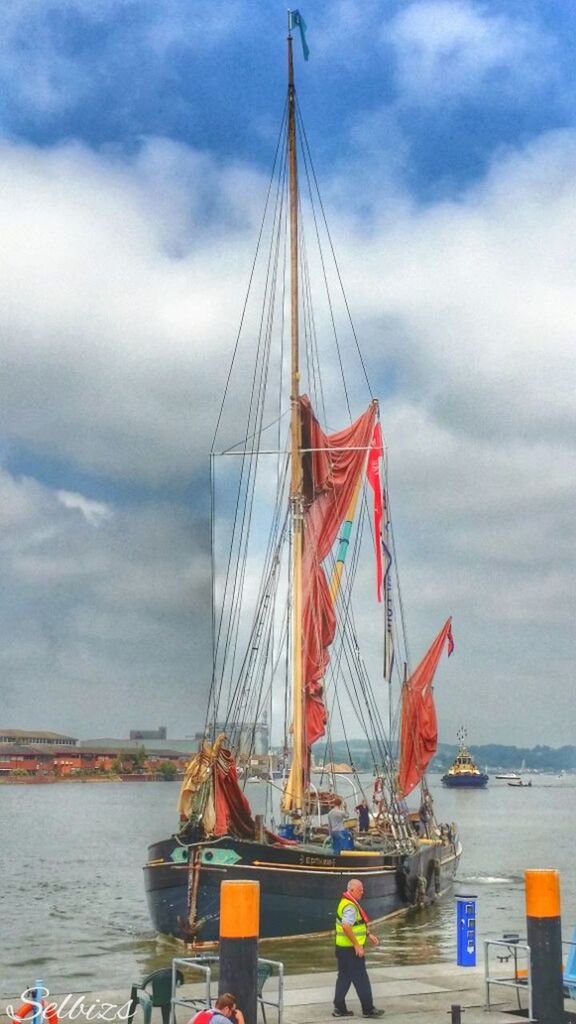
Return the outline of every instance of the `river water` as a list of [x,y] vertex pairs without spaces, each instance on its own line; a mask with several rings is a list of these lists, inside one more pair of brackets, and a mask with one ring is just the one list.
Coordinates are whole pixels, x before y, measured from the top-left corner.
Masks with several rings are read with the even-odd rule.
[[[148,843],[170,834],[176,823],[177,785],[164,783],[67,783],[49,785],[0,786],[0,996],[18,996],[35,978],[41,978],[53,992],[88,992],[102,987],[123,988],[182,953],[183,947],[175,941],[155,936],[151,930],[143,888],[142,870]],[[574,885],[574,823],[576,819],[576,776],[554,777],[532,776],[532,788],[514,788],[492,778],[486,790],[444,790],[437,775],[429,779],[439,819],[458,822],[464,850],[455,892],[478,896],[478,938],[497,937],[507,930],[525,934],[523,870],[530,867],[555,868],[561,872],[563,935],[568,940],[576,920],[576,893]],[[455,955],[454,901],[448,897],[436,905],[384,923],[378,930],[382,941],[372,958],[386,964],[453,960]],[[291,944],[265,943],[263,955],[284,960],[289,970],[323,970],[334,966],[331,942],[313,940]],[[248,787],[254,808],[263,801],[265,785]]]

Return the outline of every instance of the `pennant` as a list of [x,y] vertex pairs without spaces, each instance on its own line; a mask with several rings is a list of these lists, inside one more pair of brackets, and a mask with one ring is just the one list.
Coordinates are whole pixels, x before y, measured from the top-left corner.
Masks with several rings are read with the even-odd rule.
[[306,24],[302,16],[298,10],[289,11],[289,29],[290,33],[295,27],[299,28],[301,39],[304,58],[307,62],[309,58],[309,48],[306,39],[306,33],[307,29]]
[[447,656],[450,657],[454,650],[455,645],[453,637],[451,623],[451,619],[449,620],[450,624],[448,629],[447,638]]
[[383,456],[383,443],[380,423],[376,422],[374,428],[367,461],[366,476],[374,495],[374,526],[377,582],[377,597],[379,602],[384,601],[385,630],[384,637],[384,678],[391,680],[394,663],[393,616],[391,565],[392,559],[389,544],[389,516],[386,492],[382,484],[380,463]]
[[380,423],[376,422],[374,428],[368,455],[366,473],[367,479],[373,491],[374,497],[373,507],[377,580],[377,592],[378,602],[382,601],[383,574],[382,544],[382,528],[383,506],[382,487],[380,471],[380,461],[383,455],[383,444]]

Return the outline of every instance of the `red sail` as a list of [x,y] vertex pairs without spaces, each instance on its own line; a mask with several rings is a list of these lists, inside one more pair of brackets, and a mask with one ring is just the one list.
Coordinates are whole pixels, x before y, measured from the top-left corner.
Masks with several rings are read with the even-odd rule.
[[451,617],[445,624],[425,656],[404,687],[402,704],[401,745],[398,787],[400,796],[407,796],[415,787],[421,779],[437,748],[437,725],[432,686],[433,678],[446,642],[451,643]]
[[371,403],[367,411],[348,428],[330,435],[324,433],[315,416],[307,396],[300,397],[303,461],[303,486],[305,501],[302,577],[303,637],[303,674],[305,693],[305,714],[306,746],[310,745],[324,734],[326,721],[322,682],[329,660],[328,649],[335,636],[336,617],[327,579],[321,564],[334,545],[340,525],[344,520],[359,476],[363,470],[376,416],[376,403]]
[[213,777],[214,797],[216,820],[214,831],[214,835],[222,835],[231,834],[238,837],[253,839],[255,835],[255,825],[248,801],[241,789],[238,780],[236,765],[233,755],[227,750],[221,747],[214,765]]

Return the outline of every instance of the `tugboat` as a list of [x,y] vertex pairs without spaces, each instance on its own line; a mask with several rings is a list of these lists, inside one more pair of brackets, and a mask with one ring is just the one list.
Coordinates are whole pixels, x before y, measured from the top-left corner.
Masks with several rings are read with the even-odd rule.
[[470,752],[465,744],[466,736],[466,731],[462,729],[458,732],[459,748],[455,760],[441,780],[443,784],[449,787],[466,787],[481,788],[487,785],[489,778],[487,774],[481,771],[475,763]]

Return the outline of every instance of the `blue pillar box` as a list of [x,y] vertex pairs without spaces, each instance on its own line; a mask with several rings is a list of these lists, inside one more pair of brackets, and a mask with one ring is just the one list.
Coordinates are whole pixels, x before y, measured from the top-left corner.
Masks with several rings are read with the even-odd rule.
[[457,965],[467,967],[476,965],[476,905],[477,897],[469,895],[458,895],[456,899],[457,954]]

